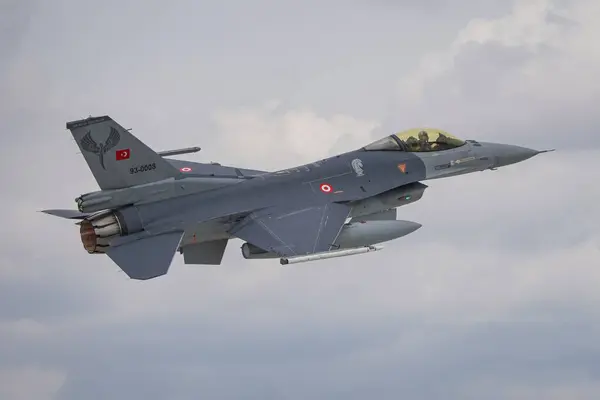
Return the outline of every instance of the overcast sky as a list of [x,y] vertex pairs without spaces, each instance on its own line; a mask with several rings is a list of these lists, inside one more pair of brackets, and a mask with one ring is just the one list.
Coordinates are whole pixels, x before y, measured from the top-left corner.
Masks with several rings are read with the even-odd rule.
[[[2,209],[0,260],[0,398],[4,400],[189,399],[516,399],[600,399],[600,185],[600,112],[600,33],[598,0],[425,0],[314,0],[144,1],[0,0],[0,109]],[[424,224],[419,231],[389,244],[379,253],[282,268],[276,260],[247,262],[240,254],[240,240],[231,241],[221,267],[185,266],[178,254],[167,276],[145,282],[130,281],[107,257],[88,255],[81,246],[75,224],[36,212],[45,208],[73,208],[76,195],[98,189],[64,122],[106,113],[156,150],[197,145],[204,149],[187,159],[268,170],[303,163],[360,146],[389,133],[421,125],[437,126],[460,137],[559,150],[504,169],[431,182],[422,200],[399,210],[399,217]]]

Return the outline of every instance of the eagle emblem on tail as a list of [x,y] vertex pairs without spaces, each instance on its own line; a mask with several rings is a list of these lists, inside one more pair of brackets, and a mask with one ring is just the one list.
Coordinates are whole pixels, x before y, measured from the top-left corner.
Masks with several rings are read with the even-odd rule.
[[104,156],[109,150],[113,148],[119,143],[120,139],[120,135],[118,131],[113,127],[111,127],[108,137],[105,142],[99,144],[92,138],[91,131],[88,131],[82,139],[81,138],[80,144],[81,148],[86,151],[97,155],[99,159],[99,162],[103,169],[106,170],[104,163]]

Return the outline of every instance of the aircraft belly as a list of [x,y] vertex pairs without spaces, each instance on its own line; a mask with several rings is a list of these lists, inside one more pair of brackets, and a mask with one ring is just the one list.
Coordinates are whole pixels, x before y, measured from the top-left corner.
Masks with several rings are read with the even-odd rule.
[[[371,221],[386,220],[397,220],[397,210],[398,209],[394,208],[389,209],[355,217],[357,216],[353,216],[350,223],[357,222]],[[351,215],[352,217],[352,212]]]
[[184,264],[205,265],[220,265],[222,261],[226,247],[228,243],[228,239],[222,239],[218,240],[215,240],[198,243],[191,243],[180,248],[180,252],[183,252]]
[[[421,225],[412,221],[394,220],[378,220],[374,221],[369,221],[345,224],[334,244],[335,250],[344,249],[350,249],[377,244],[400,238],[409,234],[419,229]],[[242,254],[245,259],[266,259],[280,257],[275,252],[269,251],[248,242],[242,245]]]
[[218,220],[214,221],[209,221],[200,223],[190,228],[186,229],[181,245],[182,247],[190,244],[207,242],[232,238],[227,232],[227,228],[231,225]]
[[357,218],[374,214],[387,210],[404,206],[415,202],[421,199],[427,186],[419,182],[415,182],[379,194],[365,199],[350,203],[352,207],[351,217]]

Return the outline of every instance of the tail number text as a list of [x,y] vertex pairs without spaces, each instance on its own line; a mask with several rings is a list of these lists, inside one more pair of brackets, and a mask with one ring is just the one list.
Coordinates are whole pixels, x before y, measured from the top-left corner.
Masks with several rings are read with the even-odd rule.
[[130,174],[134,174],[143,172],[150,171],[156,169],[156,164],[154,163],[150,163],[152,164],[147,164],[134,167],[130,168]]

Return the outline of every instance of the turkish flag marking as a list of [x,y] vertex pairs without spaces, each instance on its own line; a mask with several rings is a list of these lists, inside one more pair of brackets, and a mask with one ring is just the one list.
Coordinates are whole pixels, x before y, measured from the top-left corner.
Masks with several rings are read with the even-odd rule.
[[117,161],[121,160],[125,160],[130,158],[130,149],[122,149],[116,151],[116,159]]

